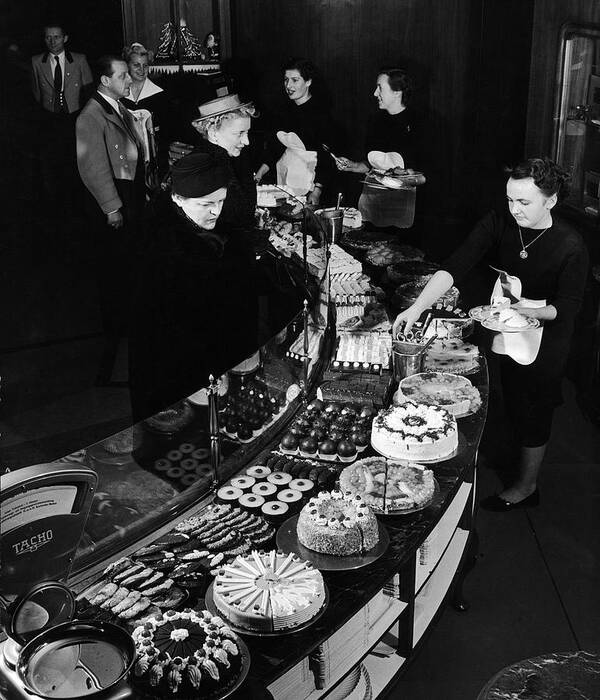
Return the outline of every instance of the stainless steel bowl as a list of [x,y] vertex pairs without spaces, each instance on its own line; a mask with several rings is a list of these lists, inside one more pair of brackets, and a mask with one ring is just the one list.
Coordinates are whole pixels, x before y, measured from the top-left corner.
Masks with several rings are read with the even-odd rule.
[[127,683],[127,677],[135,661],[136,654],[134,641],[128,632],[112,623],[72,621],[58,625],[39,634],[21,650],[17,670],[20,680],[30,693],[47,700],[93,698],[97,700],[114,698],[119,687]]

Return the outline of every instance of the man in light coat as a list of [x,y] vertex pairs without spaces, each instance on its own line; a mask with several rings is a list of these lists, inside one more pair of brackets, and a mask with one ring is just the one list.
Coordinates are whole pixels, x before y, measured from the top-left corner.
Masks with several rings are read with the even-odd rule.
[[80,176],[89,193],[88,208],[98,252],[98,277],[103,325],[107,342],[97,381],[100,385],[109,383],[119,338],[127,335],[131,286],[131,264],[134,256],[141,251],[140,233],[145,196],[143,151],[136,135],[133,115],[118,101],[129,94],[131,82],[126,62],[116,56],[103,56],[98,62],[100,79],[97,90],[81,112],[76,122],[77,162]]

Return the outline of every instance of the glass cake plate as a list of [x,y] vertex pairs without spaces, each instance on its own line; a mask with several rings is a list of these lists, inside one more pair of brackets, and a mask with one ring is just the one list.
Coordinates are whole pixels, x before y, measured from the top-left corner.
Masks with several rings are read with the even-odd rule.
[[227,619],[221,611],[219,611],[214,603],[213,596],[214,582],[212,582],[207,589],[205,597],[205,602],[206,608],[212,615],[221,617],[232,630],[238,634],[256,637],[277,637],[290,634],[301,631],[309,627],[322,616],[327,608],[329,601],[329,592],[326,584],[324,582],[324,601],[322,607],[311,619],[304,623],[291,628],[270,632],[264,632],[252,630],[240,627]]
[[430,465],[450,460],[462,452],[467,444],[467,442],[462,433],[458,430],[458,446],[454,451],[443,457],[434,459],[428,459],[418,458],[412,459],[405,457],[400,458],[383,452],[372,445],[371,446],[374,451],[387,459],[397,462],[414,462],[417,464]]
[[525,326],[519,327],[510,326],[505,323],[492,318],[488,318],[481,321],[483,327],[493,331],[505,333],[516,333],[533,330],[540,326],[540,320],[533,318],[526,318],[527,323]]
[[417,506],[405,509],[391,509],[383,510],[374,506],[369,506],[372,508],[376,515],[383,516],[411,515],[421,511],[437,503],[440,497],[441,491],[439,483],[434,476],[433,480],[434,484],[434,490],[433,494],[429,500]]
[[369,565],[381,557],[388,548],[390,539],[386,528],[379,522],[379,542],[375,547],[360,554],[345,556],[338,556],[319,553],[304,546],[298,541],[297,532],[297,523],[299,515],[295,514],[281,525],[277,532],[276,539],[277,547],[285,552],[292,552],[311,563],[316,568],[322,571],[338,571],[358,569]]

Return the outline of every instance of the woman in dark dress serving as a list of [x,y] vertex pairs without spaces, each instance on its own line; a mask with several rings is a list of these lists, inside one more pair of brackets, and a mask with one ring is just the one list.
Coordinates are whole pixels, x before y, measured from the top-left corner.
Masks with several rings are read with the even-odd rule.
[[313,95],[312,90],[316,72],[315,66],[307,59],[291,59],[284,67],[284,88],[289,100],[285,108],[273,121],[272,133],[267,141],[265,162],[257,170],[256,179],[259,183],[267,172],[274,171],[277,162],[283,154],[285,148],[275,137],[276,132],[281,131],[288,133],[293,132],[301,139],[307,151],[316,151],[317,157],[313,188],[307,193],[307,202],[315,206],[319,204],[323,191],[331,190],[333,177],[335,173],[333,164],[329,155],[323,150],[323,144],[330,146],[334,144],[335,130],[329,111],[324,102]]
[[342,156],[335,161],[340,171],[366,174],[371,169],[367,159],[367,154],[372,151],[393,152],[399,153],[403,157],[404,167],[414,169],[416,157],[414,116],[408,104],[412,90],[411,81],[406,72],[398,68],[380,68],[374,93],[378,106],[378,112],[369,118],[365,142],[365,159],[356,162]]
[[547,158],[532,158],[511,169],[506,188],[509,216],[490,213],[480,221],[463,244],[430,280],[414,304],[398,316],[394,324],[394,333],[401,329],[407,332],[423,312],[455,283],[459,283],[476,264],[485,258],[500,273],[492,296],[509,297],[512,307],[523,317],[541,321],[541,328],[515,333],[495,333],[491,350],[499,355],[502,386],[506,409],[520,442],[520,459],[517,480],[500,493],[483,500],[482,506],[490,510],[503,511],[521,507],[532,507],[539,503],[538,476],[550,434],[554,408],[562,402],[561,387],[576,315],[582,302],[588,267],[588,255],[581,236],[551,212],[557,201],[565,196],[567,175],[561,168]]
[[199,153],[184,157],[172,167],[172,192],[163,192],[154,200],[150,222],[152,244],[138,271],[138,282],[134,296],[129,348],[130,386],[133,415],[136,421],[146,418],[207,385],[209,373],[217,377],[248,356],[243,346],[247,341],[244,300],[253,281],[249,280],[245,246],[239,237],[216,227],[226,196],[230,174],[224,164],[209,154]]

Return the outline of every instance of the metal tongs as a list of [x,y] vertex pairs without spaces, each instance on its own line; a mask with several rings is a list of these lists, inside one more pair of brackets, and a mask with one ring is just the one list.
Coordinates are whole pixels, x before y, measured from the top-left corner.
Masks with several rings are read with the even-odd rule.
[[333,158],[337,165],[339,165],[343,164],[343,159],[342,159],[338,157],[334,154],[329,146],[323,143],[322,146],[323,150],[327,153]]
[[[429,312],[421,326],[414,332],[411,330],[407,333],[398,332],[395,339],[405,342],[412,342],[421,344],[429,327],[433,318],[433,314]],[[429,347],[429,346],[437,336],[435,334],[427,343],[425,347]]]

